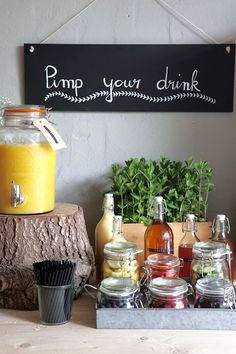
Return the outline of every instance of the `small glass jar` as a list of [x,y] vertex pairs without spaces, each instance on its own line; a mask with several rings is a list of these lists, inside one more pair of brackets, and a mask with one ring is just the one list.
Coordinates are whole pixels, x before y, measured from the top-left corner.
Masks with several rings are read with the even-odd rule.
[[198,242],[194,244],[193,249],[193,260],[191,264],[191,282],[194,287],[197,281],[197,280],[201,278],[221,279],[229,279],[229,267],[227,259],[229,252],[225,244],[211,241],[212,242]]
[[136,244],[131,242],[110,242],[105,245],[104,250],[103,274],[103,278],[111,277],[120,278],[131,278],[136,281],[140,280],[139,279],[139,266],[137,258],[138,253],[142,252],[141,250],[137,250]]
[[230,280],[224,279],[214,279],[204,278],[197,280],[196,286],[196,293],[194,305],[195,308],[212,308],[231,309],[235,309],[235,290],[233,285]]
[[35,122],[48,117],[48,111],[44,106],[30,105],[22,106],[10,106],[4,108],[0,129],[0,169],[1,173],[0,186],[0,213],[5,214],[32,214],[49,212],[54,209],[55,189],[56,159],[56,153],[52,148],[42,133],[34,125]]
[[148,287],[149,291],[148,297],[149,297],[148,303],[148,307],[153,308],[173,308],[178,309],[189,308],[188,296],[190,293],[189,286],[184,279],[178,278],[165,278],[156,278],[151,281]]
[[153,254],[148,256],[147,260],[143,263],[145,263],[145,271],[146,275],[149,279],[153,279],[159,277],[179,278],[180,267],[182,266],[183,262],[182,260],[175,256],[170,254],[160,254],[156,253],[158,254]]
[[97,299],[97,308],[124,308],[129,309],[142,307],[141,298],[139,289],[135,280],[128,278],[107,278],[102,281],[98,290]]

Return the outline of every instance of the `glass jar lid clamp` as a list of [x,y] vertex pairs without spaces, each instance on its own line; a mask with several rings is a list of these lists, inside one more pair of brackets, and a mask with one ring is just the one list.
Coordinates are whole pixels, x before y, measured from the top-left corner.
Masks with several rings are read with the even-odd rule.
[[180,278],[165,278],[159,277],[161,278],[156,278],[151,281],[149,287],[150,292],[158,296],[172,296],[170,297],[179,296],[184,294],[188,294],[192,293],[192,288],[188,283],[187,285],[186,281]]
[[49,116],[49,109],[45,108],[45,106],[35,105],[25,105],[15,106],[6,106],[3,110],[2,116],[4,120],[4,125],[9,127],[20,128],[32,128],[40,130],[54,150],[58,150],[66,147],[65,143],[57,131],[48,120]]
[[141,250],[137,249],[137,247],[135,243],[131,242],[110,242],[106,244],[104,248],[104,253],[111,256],[115,256],[128,257],[143,252],[143,250]]
[[198,279],[196,285],[196,289],[199,293],[208,297],[223,297],[224,301],[227,302],[232,301],[230,302],[235,302],[235,290],[233,284],[227,279],[218,279],[204,278],[200,278],[202,279]]
[[216,242],[210,241],[212,242],[198,242],[193,245],[193,254],[198,257],[203,258],[217,259],[225,256],[231,253],[231,251],[227,249],[225,244],[223,243]]

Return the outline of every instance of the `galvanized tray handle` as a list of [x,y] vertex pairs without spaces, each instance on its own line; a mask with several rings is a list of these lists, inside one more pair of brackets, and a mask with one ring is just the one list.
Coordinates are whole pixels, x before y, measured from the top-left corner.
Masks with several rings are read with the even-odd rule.
[[98,298],[87,289],[90,288],[94,290],[98,291],[98,288],[90,284],[85,284],[84,287],[84,289],[89,296],[94,299]]

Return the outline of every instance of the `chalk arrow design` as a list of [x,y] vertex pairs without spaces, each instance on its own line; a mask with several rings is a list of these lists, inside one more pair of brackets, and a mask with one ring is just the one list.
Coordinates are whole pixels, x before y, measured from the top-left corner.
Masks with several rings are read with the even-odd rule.
[[[140,93],[135,91],[126,91],[122,90],[120,91],[116,91],[112,93],[112,97],[118,97],[123,96],[131,98],[136,98],[144,100],[151,102],[161,103],[165,103],[170,101],[177,100],[185,98],[195,98],[199,99],[204,100],[210,104],[216,104],[216,99],[201,93],[192,93],[187,92],[179,93],[171,95],[159,97],[151,96],[144,93]],[[56,96],[60,97],[69,101],[72,103],[77,103],[79,104],[93,100],[101,97],[108,96],[111,92],[104,90],[100,90],[102,91],[92,93],[87,96],[77,98],[77,97],[69,95],[63,92],[59,91],[50,92],[44,97],[44,101],[47,101],[52,98]]]

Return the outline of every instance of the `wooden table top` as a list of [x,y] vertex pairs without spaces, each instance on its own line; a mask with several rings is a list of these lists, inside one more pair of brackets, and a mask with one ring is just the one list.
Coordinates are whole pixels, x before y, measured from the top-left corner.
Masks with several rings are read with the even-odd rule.
[[58,326],[44,326],[39,323],[39,315],[38,311],[28,311],[30,312],[0,309],[0,353],[53,353],[106,354],[147,354],[151,353],[166,354],[204,354],[208,353],[213,354],[236,354],[236,332],[232,331],[205,331],[158,330],[141,329],[127,330],[100,330],[96,329],[95,319],[94,300],[84,293],[80,298],[73,303],[73,314],[72,319],[69,323]]

